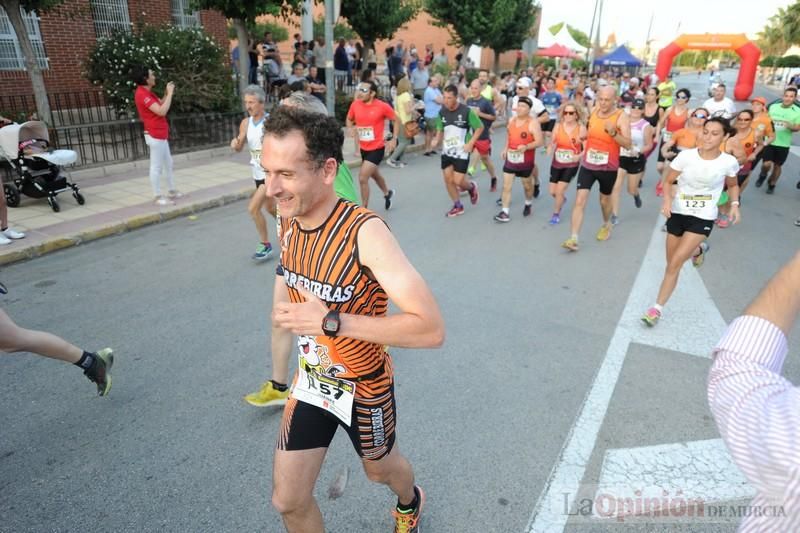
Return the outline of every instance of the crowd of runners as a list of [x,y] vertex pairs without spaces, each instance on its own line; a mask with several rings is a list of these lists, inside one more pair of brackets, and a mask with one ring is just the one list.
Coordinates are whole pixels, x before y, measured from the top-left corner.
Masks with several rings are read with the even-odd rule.
[[[510,223],[514,184],[519,178],[523,191],[522,217],[530,217],[543,180],[549,175],[549,225],[568,225],[562,247],[572,253],[579,252],[586,205],[596,182],[602,214],[595,240],[608,241],[620,220],[623,188],[635,209],[648,208],[643,180],[648,163],[655,164],[661,179],[651,187],[666,223],[666,269],[654,303],[641,318],[650,328],[658,322],[687,260],[700,267],[710,248],[708,240],[714,226],[725,228],[742,220],[740,206],[752,172],[761,164],[755,186],[773,195],[794,134],[800,127],[796,88],[787,87],[781,100],[770,104],[759,97],[737,112],[722,83],[702,105],[693,105],[691,92],[667,78],[600,75],[592,79],[562,70],[557,74],[533,70],[497,77],[484,70],[468,84],[459,72],[445,79],[434,74],[416,106],[408,81],[398,79],[393,103],[381,101],[373,72],[362,73],[343,130],[315,95],[293,91],[268,115],[264,89],[252,84],[243,95],[248,115],[229,144],[234,151],[249,150],[255,192],[248,206],[260,242],[252,258],[261,262],[277,255],[271,316],[271,378],[243,399],[253,406],[285,406],[274,462],[272,501],[289,531],[324,531],[322,517],[312,492],[328,447],[339,425],[347,432],[370,480],[387,485],[398,497],[392,512],[397,532],[416,532],[426,497],[396,443],[393,365],[387,347],[434,348],[444,342],[445,328],[437,304],[425,281],[409,262],[386,225],[369,208],[371,181],[381,190],[384,211],[392,208],[396,195],[379,168],[384,163],[402,169],[403,152],[418,132],[421,117],[425,123],[424,157],[439,157],[448,207],[442,214],[452,219],[466,213],[462,197],[474,205],[480,201],[479,175],[486,170],[488,193],[496,193],[496,223]],[[23,349],[73,362],[84,370],[103,396],[111,386],[112,351],[86,352],[44,333],[19,329],[0,311],[0,338],[14,339],[0,347],[8,351]],[[355,142],[362,160],[356,181],[343,161],[343,143]],[[497,123],[504,122],[507,130],[505,144],[491,146]],[[297,370],[290,382],[289,367],[295,335],[298,354]],[[577,184],[571,204],[567,193],[573,179]],[[274,218],[275,249],[268,235]],[[563,208],[571,206],[571,215],[562,221]],[[494,167],[493,148],[502,163]],[[389,314],[390,300],[398,311]]]

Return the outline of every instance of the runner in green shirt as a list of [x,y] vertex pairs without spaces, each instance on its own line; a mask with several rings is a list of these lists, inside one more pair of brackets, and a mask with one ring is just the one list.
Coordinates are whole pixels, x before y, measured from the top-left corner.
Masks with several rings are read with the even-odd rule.
[[443,105],[438,116],[435,121],[434,126],[437,133],[432,146],[437,146],[443,137],[441,165],[448,193],[454,204],[452,209],[445,214],[449,217],[454,217],[463,214],[464,209],[459,199],[459,190],[469,191],[472,205],[477,204],[479,196],[477,185],[475,181],[467,180],[465,176],[469,165],[469,156],[474,148],[475,140],[479,138],[484,128],[482,121],[473,110],[466,105],[458,102],[458,88],[454,85],[449,85],[444,89],[443,100]]
[[768,107],[768,113],[773,123],[776,136],[774,141],[764,149],[763,162],[759,177],[756,183],[756,187],[761,187],[771,170],[766,193],[773,194],[778,180],[781,175],[782,165],[787,161],[792,139],[792,134],[800,129],[800,107],[795,102],[797,95],[797,88],[789,87],[784,90],[782,101],[774,103]]
[[659,91],[659,106],[666,110],[673,104],[673,96],[677,89],[677,85],[673,82],[671,73],[668,73],[666,78],[663,82],[659,83],[657,87]]

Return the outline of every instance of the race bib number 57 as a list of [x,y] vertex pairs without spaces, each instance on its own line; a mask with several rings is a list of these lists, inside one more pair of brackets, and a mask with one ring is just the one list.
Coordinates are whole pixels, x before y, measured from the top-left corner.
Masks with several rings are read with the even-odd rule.
[[316,369],[306,365],[301,357],[296,380],[292,390],[293,397],[300,401],[316,406],[329,412],[338,418],[349,427],[351,423],[352,409],[356,386],[354,382],[345,380],[319,373]]

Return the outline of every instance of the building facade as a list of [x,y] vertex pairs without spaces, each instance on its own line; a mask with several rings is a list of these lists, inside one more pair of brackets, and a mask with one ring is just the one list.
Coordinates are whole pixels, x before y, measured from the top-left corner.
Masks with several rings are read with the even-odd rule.
[[[133,29],[136,25],[148,24],[152,25],[171,24],[178,26],[201,26],[225,48],[228,42],[226,19],[220,12],[212,11],[188,12],[189,0],[66,0],[61,4],[45,13],[24,13],[25,20],[49,93],[78,92],[96,89],[83,75],[85,62],[98,37],[105,35],[116,29]],[[4,10],[0,6],[0,92],[3,96],[32,95],[32,87],[15,33]]]

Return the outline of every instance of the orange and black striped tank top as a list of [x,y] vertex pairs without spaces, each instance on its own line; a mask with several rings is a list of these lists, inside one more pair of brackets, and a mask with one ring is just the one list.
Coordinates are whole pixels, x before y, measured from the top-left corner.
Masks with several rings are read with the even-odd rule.
[[[296,303],[305,301],[296,288],[300,284],[323,300],[329,308],[344,313],[378,317],[387,315],[388,296],[382,287],[359,262],[357,239],[359,230],[366,221],[379,217],[367,209],[340,199],[326,221],[316,229],[304,230],[295,219],[283,220],[281,226],[281,263],[291,302]],[[391,380],[391,362],[384,345],[343,337],[300,336],[298,346],[306,362],[317,367],[320,372],[346,379],[353,379],[364,376],[376,376],[358,387],[371,389]]]

